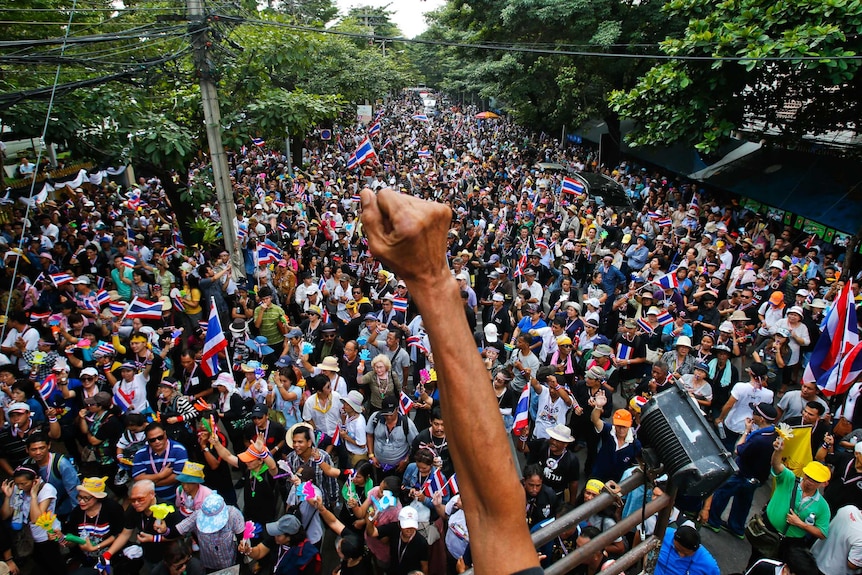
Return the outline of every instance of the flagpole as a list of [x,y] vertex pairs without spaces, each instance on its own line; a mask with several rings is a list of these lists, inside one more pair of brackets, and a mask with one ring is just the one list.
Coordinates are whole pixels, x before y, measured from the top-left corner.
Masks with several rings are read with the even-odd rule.
[[137,300],[137,296],[134,296],[133,298],[127,307],[125,311],[119,319],[118,322],[120,326],[121,326],[132,306]]
[[[215,313],[219,327],[224,336],[224,330],[221,324],[220,319],[218,315],[218,311],[215,302],[215,298],[211,295],[211,308],[210,315],[215,311]],[[229,373],[233,374],[233,366],[232,357],[230,351],[230,345],[225,346],[225,355],[228,363],[228,367]]]

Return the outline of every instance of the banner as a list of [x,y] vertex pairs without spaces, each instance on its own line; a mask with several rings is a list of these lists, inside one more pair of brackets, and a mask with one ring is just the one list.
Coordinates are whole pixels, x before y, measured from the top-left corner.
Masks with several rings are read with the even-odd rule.
[[796,476],[801,477],[803,467],[808,463],[812,461],[811,444],[811,426],[801,426],[799,427],[793,427],[793,437],[785,440],[783,453],[782,454],[785,466],[793,471]]

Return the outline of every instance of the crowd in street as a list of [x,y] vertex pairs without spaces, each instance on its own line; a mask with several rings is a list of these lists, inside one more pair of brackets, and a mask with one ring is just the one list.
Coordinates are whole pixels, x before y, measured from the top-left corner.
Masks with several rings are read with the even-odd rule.
[[[595,151],[538,136],[507,120],[477,120],[472,106],[425,111],[416,96],[405,96],[382,105],[370,123],[317,131],[307,139],[301,168],[291,171],[282,152],[261,142],[229,154],[241,275],[231,267],[231,253],[189,241],[159,180],[141,177],[135,186],[62,187],[29,210],[24,202],[8,207],[0,232],[0,305],[5,312],[0,350],[0,468],[3,472],[0,559],[12,573],[211,573],[240,563],[245,573],[318,574],[331,556],[342,574],[441,575],[462,572],[471,566],[470,537],[447,439],[460,433],[443,421],[433,348],[407,284],[373,256],[362,229],[359,190],[390,188],[452,207],[447,256],[477,348],[487,372],[497,400],[501,419],[483,424],[505,427],[522,467],[526,522],[533,531],[614,487],[644,465],[638,430],[642,407],[664,389],[681,388],[696,402],[739,469],[708,498],[678,497],[654,569],[662,575],[721,572],[699,536],[704,528],[752,543],[748,573],[862,574],[862,409],[855,409],[862,383],[838,398],[824,398],[816,383],[800,383],[826,317],[846,286],[859,297],[859,279],[844,264],[843,250],[742,206],[733,198],[635,164],[599,165]],[[666,490],[671,479],[663,475],[582,522],[540,550],[545,566],[586,544]],[[592,575],[655,532],[658,521],[653,516],[570,571]],[[625,200],[607,204],[572,181],[566,171],[536,168],[541,161],[604,175],[621,185]],[[798,470],[789,468],[782,424],[811,427],[811,461]],[[220,222],[217,201],[196,207],[198,217]],[[773,489],[766,510],[751,509],[756,490]],[[204,161],[189,168],[189,179],[203,181],[209,168]]]

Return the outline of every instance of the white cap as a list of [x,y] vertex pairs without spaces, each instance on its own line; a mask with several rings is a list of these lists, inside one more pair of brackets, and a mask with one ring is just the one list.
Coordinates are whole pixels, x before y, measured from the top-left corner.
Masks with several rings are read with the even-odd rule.
[[398,515],[399,524],[402,529],[407,529],[409,528],[418,529],[418,512],[412,507],[402,507]]
[[491,323],[484,326],[483,330],[485,335],[485,339],[490,343],[496,343],[498,340],[498,330],[496,324]]
[[82,369],[80,373],[80,376],[98,376],[98,372],[95,368],[91,367],[87,367],[87,368]]
[[498,292],[495,292],[492,297],[492,301],[496,301],[503,302],[505,301],[505,298],[503,294]]

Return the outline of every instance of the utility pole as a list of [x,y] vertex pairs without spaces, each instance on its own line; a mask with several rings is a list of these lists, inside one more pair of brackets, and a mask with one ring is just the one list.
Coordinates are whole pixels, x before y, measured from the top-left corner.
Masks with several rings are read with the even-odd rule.
[[226,154],[223,146],[218,96],[215,84],[212,78],[208,53],[209,49],[208,26],[202,4],[202,0],[187,0],[187,7],[192,28],[192,42],[195,66],[198,74],[207,136],[215,188],[219,205],[219,211],[225,248],[230,255],[232,270],[232,276],[235,280],[244,277],[245,272],[235,229],[236,213]]

